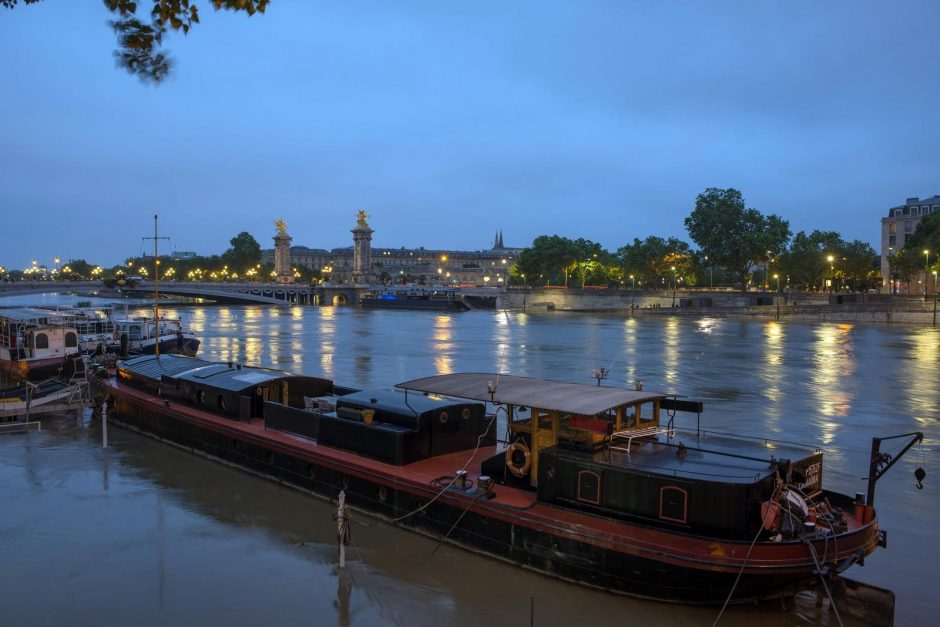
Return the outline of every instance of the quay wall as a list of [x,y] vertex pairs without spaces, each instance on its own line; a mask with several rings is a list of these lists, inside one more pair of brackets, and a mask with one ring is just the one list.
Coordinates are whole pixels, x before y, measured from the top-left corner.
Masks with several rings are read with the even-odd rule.
[[936,325],[934,299],[924,301],[919,297],[817,293],[797,294],[750,293],[705,291],[701,292],[677,291],[634,292],[615,290],[591,290],[534,289],[526,291],[512,289],[499,295],[498,308],[531,312],[605,312],[638,315],[724,316],[735,317],[770,318],[858,323]]

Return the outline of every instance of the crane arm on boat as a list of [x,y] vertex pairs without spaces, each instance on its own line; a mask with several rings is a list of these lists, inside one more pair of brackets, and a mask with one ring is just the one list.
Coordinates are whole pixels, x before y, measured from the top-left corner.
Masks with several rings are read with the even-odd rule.
[[[872,443],[868,478],[867,505],[873,506],[876,482],[915,444],[923,441],[923,432],[914,432],[882,438],[872,437]],[[909,437],[912,439],[894,456],[880,452],[880,446],[883,441],[901,438]],[[921,467],[914,471],[918,487],[922,487],[922,482],[927,473]]]

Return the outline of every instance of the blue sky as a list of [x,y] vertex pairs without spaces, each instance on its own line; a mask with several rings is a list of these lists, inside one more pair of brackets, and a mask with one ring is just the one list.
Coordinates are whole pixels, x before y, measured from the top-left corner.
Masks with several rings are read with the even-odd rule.
[[935,28],[940,18],[938,2],[565,2],[321,2],[274,0],[264,16],[218,13],[202,1],[202,22],[186,37],[175,33],[166,42],[176,62],[175,74],[160,87],[147,86],[113,66],[115,40],[102,3],[49,0],[0,15],[0,205],[5,231],[0,264],[25,268],[33,258],[50,265],[54,256],[112,264],[142,252],[141,238],[152,234],[154,212],[174,248],[208,254],[222,252],[237,232],[248,231],[269,248],[276,218],[283,217],[296,244],[327,248],[350,245],[357,209],[368,211],[376,245],[482,250],[502,228],[506,245],[526,246],[540,233],[589,238],[610,249],[652,234],[689,239],[682,223],[705,187],[737,187],[754,208],[789,219],[793,231],[825,229],[878,245],[880,217],[907,197],[940,194],[940,53]]

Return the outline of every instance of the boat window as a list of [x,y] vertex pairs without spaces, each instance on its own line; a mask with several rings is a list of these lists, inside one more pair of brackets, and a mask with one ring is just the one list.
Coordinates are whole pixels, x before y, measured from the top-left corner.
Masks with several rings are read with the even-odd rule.
[[44,333],[37,333],[34,337],[34,347],[37,349],[45,349],[49,348],[49,342],[48,335]]
[[598,505],[600,504],[600,477],[597,472],[585,470],[581,470],[578,474],[578,485],[577,498],[578,500]]
[[77,347],[77,334],[73,332],[67,332],[65,336],[65,347],[69,348],[73,348]]
[[685,489],[674,486],[667,486],[660,489],[660,519],[667,520],[684,524],[688,522],[687,517],[687,504],[688,494]]
[[218,409],[224,411],[226,408],[225,399],[222,393],[217,396],[217,403]]

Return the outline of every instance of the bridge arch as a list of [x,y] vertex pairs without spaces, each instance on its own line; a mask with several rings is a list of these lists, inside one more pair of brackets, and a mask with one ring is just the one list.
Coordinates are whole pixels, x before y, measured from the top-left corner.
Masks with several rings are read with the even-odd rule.
[[332,301],[333,306],[344,306],[348,304],[347,298],[345,294],[334,294]]

